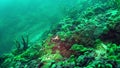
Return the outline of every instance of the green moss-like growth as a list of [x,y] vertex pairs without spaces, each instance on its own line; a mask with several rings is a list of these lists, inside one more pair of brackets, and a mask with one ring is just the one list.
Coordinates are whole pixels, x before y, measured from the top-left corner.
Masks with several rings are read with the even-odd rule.
[[120,0],[114,0],[117,5],[118,5],[118,6],[120,10]]
[[84,45],[73,44],[71,48],[71,50],[73,50],[81,52],[85,52],[89,49],[83,46]]

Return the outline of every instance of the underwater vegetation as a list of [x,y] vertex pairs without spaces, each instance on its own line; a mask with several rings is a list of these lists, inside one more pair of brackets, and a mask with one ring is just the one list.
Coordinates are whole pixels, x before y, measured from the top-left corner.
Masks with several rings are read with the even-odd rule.
[[[28,36],[22,36],[20,41],[16,40],[16,49],[14,50],[10,53],[5,54],[1,56],[0,57],[0,67],[3,68],[120,68],[120,12],[119,8],[116,7],[115,3],[110,3],[113,1],[108,1],[103,3],[97,4],[91,7],[89,7],[83,11],[81,12],[75,12],[75,11],[70,14],[60,21],[57,25],[52,27],[45,35],[46,36],[41,42],[37,42],[33,44],[31,44],[30,45]],[[120,0],[116,0],[114,1],[118,1]]]
[[21,41],[15,40],[16,50],[14,51],[13,52],[17,54],[21,53],[27,49],[28,49],[29,45],[28,47],[29,44],[28,35],[27,36],[23,37],[25,36],[21,36]]
[[120,9],[120,0],[114,0],[115,2],[118,6]]

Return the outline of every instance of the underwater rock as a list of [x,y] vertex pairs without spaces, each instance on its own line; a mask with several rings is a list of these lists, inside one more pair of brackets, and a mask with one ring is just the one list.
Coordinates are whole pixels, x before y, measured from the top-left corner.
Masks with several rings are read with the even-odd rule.
[[[80,13],[82,14],[78,13],[81,11],[74,12],[78,9],[74,10],[73,9],[73,14],[69,14],[71,15],[66,17],[56,26],[54,26],[44,34],[43,33],[43,37],[45,34],[45,37],[40,44],[36,43],[28,47],[28,37],[24,38],[25,37],[22,37],[22,41],[16,41],[17,50],[15,51],[11,54],[1,57],[0,58],[0,66],[3,68],[9,68],[7,67],[16,68],[75,68],[73,67],[80,68],[119,68],[120,66],[120,21],[120,11],[109,2],[106,2],[98,5],[97,4],[92,7],[89,7],[85,10]],[[78,16],[75,16],[74,18],[74,14]]]

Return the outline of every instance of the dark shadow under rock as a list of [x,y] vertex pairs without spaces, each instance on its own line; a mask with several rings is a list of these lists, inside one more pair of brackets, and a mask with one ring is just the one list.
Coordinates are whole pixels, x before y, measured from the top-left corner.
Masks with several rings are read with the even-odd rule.
[[109,31],[101,35],[100,37],[103,41],[110,42],[118,44],[120,44],[120,40],[119,42],[120,38],[120,23],[117,23],[114,28],[109,29]]

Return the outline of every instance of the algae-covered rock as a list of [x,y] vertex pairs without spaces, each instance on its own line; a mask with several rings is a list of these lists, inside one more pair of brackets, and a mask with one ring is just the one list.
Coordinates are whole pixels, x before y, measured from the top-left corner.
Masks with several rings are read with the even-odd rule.
[[[119,68],[120,66],[120,20],[120,10],[116,7],[115,6],[114,1],[112,4],[112,0],[111,1],[103,3],[104,0],[101,0],[102,3],[96,4],[87,8],[82,11],[82,10],[75,12],[78,9],[74,8],[74,12],[67,16],[62,20],[60,22],[57,26],[52,26],[55,28],[50,29],[48,35],[45,34],[47,37],[42,40],[42,42],[39,42],[32,45],[31,44],[29,48],[28,45],[28,38],[26,39],[22,37],[22,42],[20,42],[16,41],[17,50],[14,51],[8,55],[7,55],[0,57],[0,66],[3,68],[9,68],[7,67],[16,68],[62,68]],[[119,3],[118,0],[115,0],[115,1]],[[22,44],[23,46],[23,47],[21,46]],[[96,1],[99,2],[101,1]],[[42,44],[37,44],[40,43]],[[93,0],[89,0],[91,1]]]

